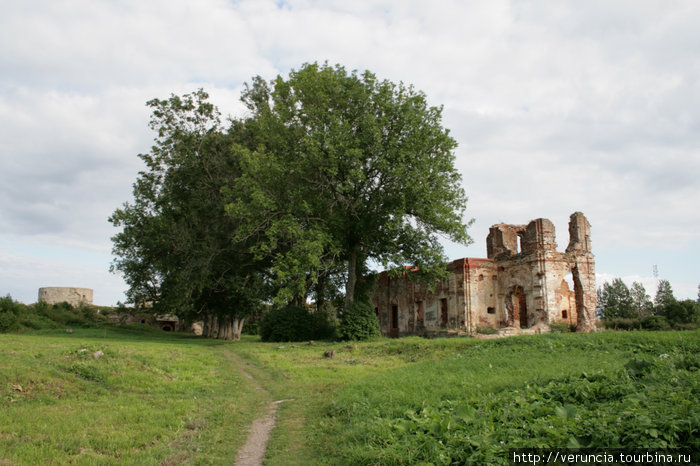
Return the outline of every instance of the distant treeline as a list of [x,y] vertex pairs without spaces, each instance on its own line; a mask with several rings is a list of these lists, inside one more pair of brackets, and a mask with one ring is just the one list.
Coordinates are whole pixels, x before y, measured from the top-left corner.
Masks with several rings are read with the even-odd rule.
[[653,330],[678,329],[692,329],[700,327],[700,291],[697,302],[690,299],[678,300],[674,297],[670,283],[666,280],[659,280],[656,294],[653,302],[642,284],[635,282],[628,288],[621,278],[615,278],[612,282],[603,284],[597,291],[598,297],[598,305],[597,312],[606,328],[626,330],[641,329]]

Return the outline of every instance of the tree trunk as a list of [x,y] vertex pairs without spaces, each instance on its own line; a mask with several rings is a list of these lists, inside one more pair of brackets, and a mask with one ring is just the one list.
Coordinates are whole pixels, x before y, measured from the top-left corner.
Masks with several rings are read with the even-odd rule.
[[208,338],[210,338],[212,333],[212,314],[208,313],[204,315],[203,321],[202,336]]
[[316,286],[316,311],[318,312],[322,310],[325,301],[324,297],[326,281],[326,274],[323,270],[318,276],[318,280]]
[[224,317],[219,319],[219,330],[218,339],[228,340],[229,323],[229,319],[226,317]]
[[203,318],[202,331],[202,336],[204,337],[208,337],[210,327],[210,323],[209,320],[210,316],[206,313]]
[[354,302],[354,295],[357,279],[357,264],[359,253],[357,247],[351,248],[348,263],[348,279],[346,285],[346,289],[344,305],[344,309],[347,309],[352,302]]
[[211,313],[207,315],[206,321],[207,325],[207,330],[205,334],[203,331],[203,335],[208,338],[213,338],[218,330],[218,324],[217,317]]
[[245,320],[245,318],[240,318],[240,319],[236,317],[236,318],[233,319],[232,324],[232,340],[236,341],[240,341],[241,334],[242,330]]

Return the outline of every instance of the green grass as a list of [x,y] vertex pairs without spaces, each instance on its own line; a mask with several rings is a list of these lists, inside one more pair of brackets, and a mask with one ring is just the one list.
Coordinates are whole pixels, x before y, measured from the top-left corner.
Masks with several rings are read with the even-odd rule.
[[[268,401],[284,399],[266,457],[266,464],[447,464],[504,462],[508,447],[630,446],[699,448],[700,331],[535,335],[493,340],[457,338],[427,340],[415,337],[358,343],[262,343],[255,337],[245,337],[242,342],[224,342],[147,330],[108,329],[77,330],[71,335],[50,330],[26,335],[0,335],[0,410],[0,460],[15,463],[231,464],[252,420],[265,412]],[[252,375],[268,392],[256,390],[240,369]],[[98,360],[91,357],[98,348],[106,354]],[[336,352],[333,358],[322,357],[330,348]]]
[[[70,335],[47,331],[32,335],[0,335],[0,405],[3,415],[0,419],[0,460],[23,464],[68,463],[91,464],[156,464],[169,461],[174,462],[227,463],[245,439],[245,430],[255,416],[262,412],[260,402],[264,400],[239,373],[234,362],[227,357],[226,346],[219,342],[144,330],[103,329],[95,330],[77,329]],[[105,354],[98,360],[92,356],[98,349]]]

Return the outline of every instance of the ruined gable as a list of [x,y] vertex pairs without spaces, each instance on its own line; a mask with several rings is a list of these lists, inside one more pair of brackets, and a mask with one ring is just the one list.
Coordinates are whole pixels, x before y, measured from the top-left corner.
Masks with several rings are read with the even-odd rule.
[[[590,225],[582,212],[571,214],[569,225],[570,241],[565,253],[557,251],[555,227],[548,219],[540,218],[523,225],[498,224],[491,227],[487,239],[487,259],[466,258],[453,261],[447,265],[449,278],[440,282],[434,289],[429,290],[422,284],[411,279],[411,271],[405,271],[401,277],[390,277],[386,272],[382,273],[372,297],[383,334],[389,336],[412,335],[427,335],[450,332],[474,334],[478,327],[490,327],[508,333],[548,331],[552,323],[575,325],[578,331],[591,331],[595,329],[595,308],[596,300],[594,262],[590,239]],[[573,284],[573,290],[568,286],[567,277]]]

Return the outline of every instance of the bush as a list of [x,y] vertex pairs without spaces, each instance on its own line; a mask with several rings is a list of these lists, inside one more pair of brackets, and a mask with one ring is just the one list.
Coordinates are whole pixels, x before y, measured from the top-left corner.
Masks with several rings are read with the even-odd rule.
[[550,328],[553,333],[564,333],[575,332],[576,328],[575,325],[571,325],[566,323],[563,323],[559,322],[561,323],[556,323],[550,324]]
[[365,340],[377,337],[381,335],[377,316],[369,303],[365,301],[355,301],[343,312],[339,332],[340,338],[344,340]]
[[18,318],[14,313],[10,312],[0,312],[0,333],[4,333],[14,331],[19,329],[19,322]]
[[636,330],[642,328],[642,324],[640,319],[634,318],[605,318],[601,320],[603,324],[606,329],[623,330]]
[[491,335],[498,333],[497,329],[490,327],[483,327],[477,326],[476,331],[478,334],[482,334]]
[[673,325],[673,329],[676,330],[692,330],[696,329],[700,327],[700,324],[696,323],[677,323]]
[[96,312],[96,308],[92,306],[80,306],[75,308],[66,302],[50,305],[42,301],[31,305],[27,305],[14,301],[9,295],[0,299],[0,333],[21,331],[29,329],[34,330],[49,328],[58,328],[66,326],[92,327],[107,321],[106,317]]
[[666,330],[670,328],[670,327],[665,317],[656,315],[648,316],[641,319],[641,325],[643,329],[650,330]]
[[291,305],[282,308],[272,309],[264,315],[260,324],[260,334],[263,341],[273,341],[277,342],[290,341],[318,340],[332,338],[334,334],[335,329],[325,313],[310,313],[307,309]]

